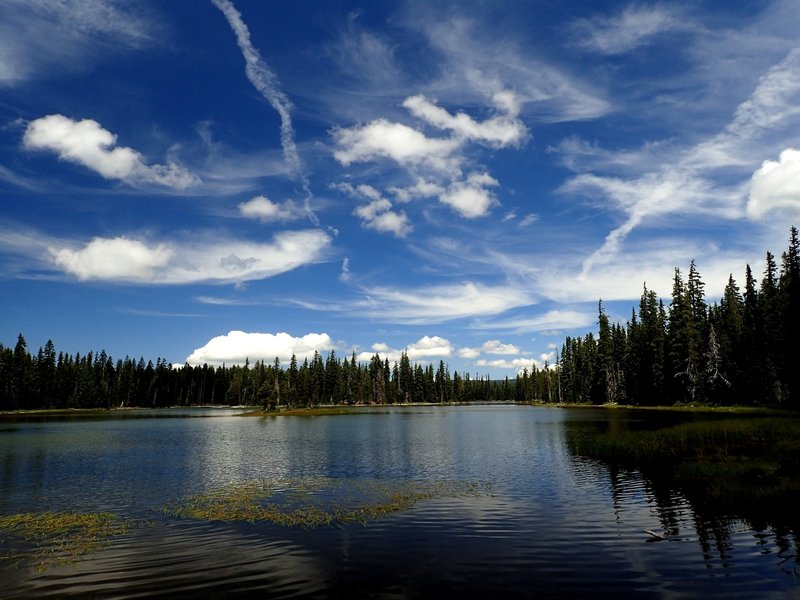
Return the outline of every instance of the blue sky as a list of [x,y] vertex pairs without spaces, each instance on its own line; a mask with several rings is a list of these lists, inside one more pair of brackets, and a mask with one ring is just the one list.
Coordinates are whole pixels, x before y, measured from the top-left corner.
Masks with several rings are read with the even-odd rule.
[[12,346],[21,331],[34,351],[48,339],[69,353],[104,349],[113,356],[218,364],[313,353],[380,354],[394,360],[404,348],[415,362],[444,360],[453,369],[501,377],[549,360],[565,337],[596,329],[598,298],[612,318],[625,321],[646,285],[668,299],[673,271],[694,259],[711,295],[720,293],[730,273],[741,283],[746,262],[760,274],[765,250],[784,251],[790,225],[800,221],[800,2],[790,1],[716,2],[266,2],[242,0],[151,2],[115,0],[5,0],[0,15],[0,342]]

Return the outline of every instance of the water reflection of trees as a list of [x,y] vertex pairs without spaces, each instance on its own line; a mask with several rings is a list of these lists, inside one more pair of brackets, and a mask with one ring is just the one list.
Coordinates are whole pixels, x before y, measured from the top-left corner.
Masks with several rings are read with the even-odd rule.
[[[797,541],[800,530],[800,516],[794,511],[770,511],[748,502],[737,505],[729,500],[718,501],[703,485],[683,485],[675,480],[669,469],[642,468],[579,455],[570,442],[571,438],[591,432],[619,432],[648,427],[634,419],[620,414],[607,419],[567,422],[567,445],[573,467],[586,471],[587,462],[607,476],[613,509],[618,525],[623,524],[625,518],[635,520],[639,515],[642,528],[652,528],[652,517],[657,520],[662,534],[669,540],[696,541],[705,566],[710,570],[721,568],[726,572],[734,567],[735,549],[740,554],[753,547],[742,547],[742,541],[736,539],[736,535],[747,531],[760,554],[776,556],[776,565],[784,572],[796,578],[800,577],[800,546]],[[646,508],[650,514],[646,516],[636,509]]]

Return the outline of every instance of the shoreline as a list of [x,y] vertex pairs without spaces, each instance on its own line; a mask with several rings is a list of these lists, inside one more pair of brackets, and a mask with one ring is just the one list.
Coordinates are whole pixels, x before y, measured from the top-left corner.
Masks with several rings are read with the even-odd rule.
[[255,406],[199,405],[159,407],[66,408],[48,409],[21,409],[0,411],[0,420],[24,417],[98,417],[129,414],[137,412],[154,412],[179,409],[234,410],[246,411],[235,416],[260,417],[289,416],[319,416],[357,413],[363,410],[380,410],[392,408],[434,407],[441,406],[494,406],[513,405],[550,408],[606,410],[627,410],[661,412],[684,412],[741,415],[763,416],[800,416],[797,412],[781,408],[754,406],[710,406],[698,405],[644,406],[613,404],[598,405],[571,403],[524,402],[452,402],[448,403],[403,403],[381,404],[329,404],[310,407],[279,408],[275,410],[264,410]]

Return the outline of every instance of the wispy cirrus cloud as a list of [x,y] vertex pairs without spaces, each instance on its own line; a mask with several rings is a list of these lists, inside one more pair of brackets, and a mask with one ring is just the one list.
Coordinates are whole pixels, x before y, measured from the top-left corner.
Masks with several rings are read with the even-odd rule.
[[292,123],[291,111],[293,107],[290,100],[282,90],[277,77],[263,59],[261,55],[252,42],[249,29],[243,20],[241,14],[230,0],[212,0],[213,4],[223,13],[231,28],[236,36],[237,43],[244,57],[246,66],[246,75],[251,83],[267,101],[279,115],[281,123],[280,128],[280,136],[285,160],[292,173],[299,175],[301,171],[301,163],[296,144],[294,129]]
[[649,6],[629,5],[613,16],[607,17],[600,16],[577,20],[572,26],[578,40],[578,44],[590,50],[610,55],[623,53],[632,50],[649,41],[654,37],[663,33],[696,29],[691,20],[673,7],[655,5]]
[[38,151],[48,151],[57,154],[60,159],[87,167],[107,179],[115,179],[132,185],[155,184],[180,190],[184,190],[200,183],[200,178],[179,164],[170,162],[165,165],[146,163],[141,153],[129,147],[117,145],[117,136],[101,126],[98,122],[91,119],[76,121],[59,114],[53,114],[33,120],[29,123],[23,137],[23,144],[26,149]]
[[3,4],[0,30],[0,85],[12,85],[39,76],[78,71],[116,52],[127,49],[135,49],[153,43],[160,28],[156,20],[146,14],[140,3],[108,0],[64,0],[57,2],[46,0],[6,0]]
[[[740,104],[730,122],[718,133],[677,153],[670,150],[670,158],[646,172],[629,177],[581,173],[565,183],[560,190],[570,193],[600,193],[611,202],[612,207],[621,212],[625,220],[607,235],[603,244],[585,259],[582,271],[584,276],[612,260],[616,260],[623,243],[635,229],[666,217],[675,218],[690,215],[715,219],[738,220],[746,217],[746,206],[752,175],[767,153],[774,154],[790,146],[789,141],[800,122],[800,50],[793,50],[781,61],[766,72],[749,98]],[[758,199],[750,215],[757,214]]]
[[364,300],[356,301],[353,308],[371,317],[388,322],[415,324],[436,323],[477,316],[499,314],[513,308],[530,304],[530,294],[524,290],[510,285],[500,285],[496,286],[473,282],[425,286],[415,288],[379,287],[363,288]]

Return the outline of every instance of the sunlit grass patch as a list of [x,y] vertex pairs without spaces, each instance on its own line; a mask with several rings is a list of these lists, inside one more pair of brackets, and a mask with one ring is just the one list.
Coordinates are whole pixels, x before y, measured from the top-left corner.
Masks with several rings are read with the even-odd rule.
[[473,497],[488,492],[485,485],[469,482],[426,482],[416,481],[394,482],[371,480],[314,478],[281,482],[257,481],[225,486],[206,493],[189,496],[181,502],[165,506],[164,511],[167,515],[206,521],[227,521],[270,522],[282,526],[312,528],[328,525],[341,525],[353,522],[365,524],[388,515],[408,509],[420,501],[443,497]]
[[42,512],[44,513],[25,513],[13,515],[0,515],[0,535],[7,536],[14,542],[10,551],[0,555],[2,559],[23,561],[32,558],[36,560],[36,569],[41,571],[53,566],[71,563],[84,555],[95,551],[104,545],[110,538],[127,533],[130,527],[128,522],[110,513]]

